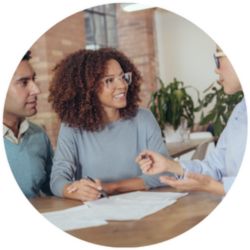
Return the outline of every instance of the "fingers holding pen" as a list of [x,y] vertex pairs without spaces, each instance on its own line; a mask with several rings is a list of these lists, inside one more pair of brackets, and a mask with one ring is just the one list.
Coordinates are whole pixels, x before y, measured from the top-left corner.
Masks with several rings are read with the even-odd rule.
[[94,188],[95,188],[99,191],[103,190],[102,184],[100,180],[98,179],[93,179],[95,180],[91,179],[93,180],[87,180],[91,182],[91,186]]
[[92,200],[94,200],[100,198],[101,194],[100,195],[100,190],[102,190],[102,188],[100,184],[100,181],[96,183],[93,182],[87,179],[80,179],[82,180],[76,181],[68,185],[65,189],[65,194],[70,198],[74,196],[74,197],[83,201]]

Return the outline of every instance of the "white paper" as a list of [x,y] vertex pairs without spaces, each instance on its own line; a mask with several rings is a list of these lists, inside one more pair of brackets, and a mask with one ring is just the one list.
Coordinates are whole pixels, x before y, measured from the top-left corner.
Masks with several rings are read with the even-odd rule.
[[63,210],[45,213],[43,213],[43,216],[62,230],[67,231],[82,228],[86,228],[90,227],[104,225],[108,223],[105,220],[101,219],[97,219],[89,208],[85,205],[80,205],[82,206],[79,206]]
[[107,224],[106,220],[116,220],[120,221],[125,220],[137,220],[154,213],[176,202],[177,199],[186,195],[188,193],[166,192],[145,192],[138,191],[112,196],[93,201],[87,202],[83,205],[59,211],[44,213],[43,214],[47,219],[60,228],[65,231],[83,228],[103,225]]
[[86,204],[94,213],[98,218],[102,218],[106,220],[137,220],[156,212],[162,209],[175,203],[177,199],[186,195],[188,193],[154,192],[145,192],[137,191],[119,195],[111,196],[110,197],[88,202]]

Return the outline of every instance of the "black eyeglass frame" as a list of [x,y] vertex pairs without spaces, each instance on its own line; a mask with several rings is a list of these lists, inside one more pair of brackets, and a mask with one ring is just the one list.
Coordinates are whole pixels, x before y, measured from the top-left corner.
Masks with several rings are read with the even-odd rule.
[[226,55],[222,52],[217,52],[213,55],[214,57],[214,58],[217,70],[218,69],[220,69],[220,58],[225,56]]

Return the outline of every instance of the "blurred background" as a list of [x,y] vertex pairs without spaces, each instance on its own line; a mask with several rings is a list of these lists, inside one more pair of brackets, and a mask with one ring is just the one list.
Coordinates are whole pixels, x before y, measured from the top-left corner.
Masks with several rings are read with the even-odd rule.
[[[43,126],[48,134],[54,147],[56,146],[56,141],[60,122],[47,100],[48,96],[48,89],[53,73],[53,69],[58,62],[67,55],[82,48],[97,49],[103,47],[113,47],[118,49],[125,53],[134,63],[142,74],[143,80],[140,93],[141,101],[140,106],[145,107],[149,107],[152,94],[161,86],[157,78],[158,76],[166,85],[175,78],[187,85],[191,85],[200,91],[201,97],[203,91],[213,82],[218,78],[214,72],[215,67],[213,57],[216,46],[215,42],[205,33],[196,26],[185,19],[169,11],[157,8],[129,9],[129,4],[108,4],[81,11],[70,16],[55,25],[44,34],[31,46],[32,58],[31,62],[37,74],[37,81],[42,91],[38,101],[38,111],[37,115],[31,118],[32,121]],[[194,104],[197,105],[197,93],[191,89],[189,93],[193,98]],[[198,124],[200,117],[200,111],[195,114],[194,124]],[[137,4],[132,4],[136,7],[140,8],[141,6]]]

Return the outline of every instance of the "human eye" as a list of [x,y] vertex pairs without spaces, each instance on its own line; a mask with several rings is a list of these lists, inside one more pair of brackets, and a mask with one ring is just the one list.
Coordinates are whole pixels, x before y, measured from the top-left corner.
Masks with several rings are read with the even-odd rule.
[[108,86],[112,84],[113,84],[114,80],[114,77],[107,77],[109,78],[105,78],[104,83]]
[[18,81],[18,84],[22,87],[26,87],[28,85],[29,81],[29,79],[25,78],[21,79]]

